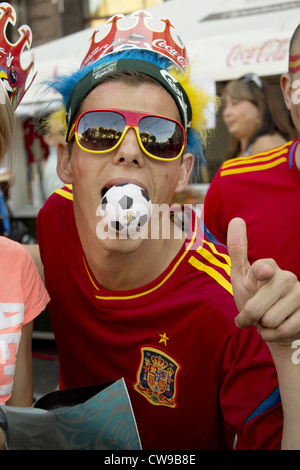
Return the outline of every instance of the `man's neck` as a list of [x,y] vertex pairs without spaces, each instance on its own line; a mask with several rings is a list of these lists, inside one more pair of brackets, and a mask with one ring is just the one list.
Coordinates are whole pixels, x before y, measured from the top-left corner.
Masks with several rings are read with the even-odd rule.
[[85,249],[85,254],[88,265],[98,283],[108,290],[129,290],[138,288],[148,284],[158,278],[168,267],[180,250],[184,242],[185,238],[178,238],[150,240],[143,241],[142,245],[138,249],[131,252],[113,251],[104,250],[103,247],[99,247],[98,256],[95,257],[95,249],[92,253]]

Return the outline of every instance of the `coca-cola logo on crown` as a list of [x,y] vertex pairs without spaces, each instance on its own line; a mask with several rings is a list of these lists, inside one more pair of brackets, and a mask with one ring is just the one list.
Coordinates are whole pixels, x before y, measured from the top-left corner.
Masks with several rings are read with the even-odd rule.
[[274,62],[283,61],[287,60],[288,56],[289,43],[289,39],[285,39],[281,40],[277,39],[272,39],[265,42],[260,45],[253,47],[246,47],[238,44],[233,47],[229,53],[227,57],[226,62],[227,66],[232,68],[237,67],[243,65],[247,65],[267,63]]
[[159,39],[155,39],[152,43],[153,46],[159,49],[161,49],[167,51],[174,59],[179,64],[184,68],[186,67],[187,63],[186,59],[175,49],[166,42],[166,40]]

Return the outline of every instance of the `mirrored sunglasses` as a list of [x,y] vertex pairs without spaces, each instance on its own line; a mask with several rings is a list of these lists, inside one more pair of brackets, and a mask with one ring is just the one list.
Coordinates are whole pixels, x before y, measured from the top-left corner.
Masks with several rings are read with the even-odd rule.
[[144,153],[152,158],[160,160],[174,160],[180,157],[185,149],[186,141],[186,133],[181,123],[169,118],[159,115],[153,115],[136,112],[115,109],[113,110],[89,110],[84,112],[77,118],[72,127],[68,141],[70,142],[75,135],[76,141],[80,148],[88,152],[95,153],[105,153],[114,150],[120,145],[126,134],[128,128],[134,128],[140,146]]

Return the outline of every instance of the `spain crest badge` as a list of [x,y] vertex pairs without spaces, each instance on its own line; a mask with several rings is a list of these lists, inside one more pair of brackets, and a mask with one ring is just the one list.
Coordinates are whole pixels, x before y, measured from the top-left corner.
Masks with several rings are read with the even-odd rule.
[[177,390],[176,386],[178,373],[181,367],[179,363],[163,351],[149,346],[141,347],[141,359],[137,376],[137,381],[134,386],[135,390],[141,394],[153,405],[161,405],[176,408],[176,394]]

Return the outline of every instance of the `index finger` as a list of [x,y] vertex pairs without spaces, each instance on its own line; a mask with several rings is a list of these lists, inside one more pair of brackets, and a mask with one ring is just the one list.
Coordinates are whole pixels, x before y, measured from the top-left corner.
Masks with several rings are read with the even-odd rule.
[[243,272],[245,268],[249,267],[248,256],[248,245],[247,238],[246,225],[244,220],[240,218],[235,218],[230,221],[228,226],[227,239],[227,246],[232,266],[232,274],[235,274],[237,272]]

